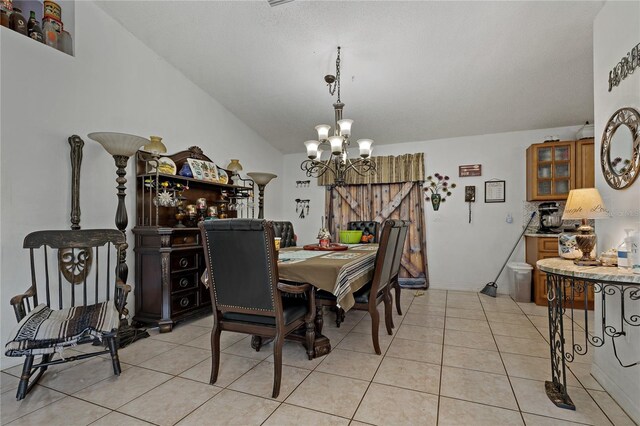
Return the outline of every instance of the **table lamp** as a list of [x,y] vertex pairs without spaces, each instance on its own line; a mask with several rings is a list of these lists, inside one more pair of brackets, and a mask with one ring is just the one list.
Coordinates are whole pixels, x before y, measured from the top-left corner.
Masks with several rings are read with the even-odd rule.
[[591,253],[595,246],[596,242],[596,236],[592,227],[588,225],[587,219],[603,219],[609,217],[609,213],[605,206],[599,193],[596,188],[585,188],[581,189],[575,189],[570,191],[563,213],[562,220],[573,219],[579,219],[583,222],[578,228],[579,234],[576,235],[576,242],[579,248],[582,252],[582,257],[573,261],[576,265],[587,266],[599,265],[599,262],[591,257]]
[[[106,151],[113,156],[117,169],[117,191],[118,202],[115,219],[116,227],[124,234],[126,240],[126,230],[128,223],[128,217],[124,200],[126,193],[126,168],[129,158],[137,152],[139,148],[151,141],[140,136],[111,132],[96,132],[88,134],[89,138],[101,144]],[[119,265],[117,273],[119,278],[126,283],[128,275],[128,268],[126,264],[126,250],[128,246],[126,241],[121,252]]]
[[232,172],[231,180],[233,184],[237,185],[238,183],[239,172],[243,170],[243,168],[238,159],[231,159],[229,164],[226,169]]
[[260,219],[264,218],[264,188],[272,179],[277,177],[277,175],[271,173],[257,172],[250,172],[246,174],[258,185],[259,191],[259,211],[258,218]]

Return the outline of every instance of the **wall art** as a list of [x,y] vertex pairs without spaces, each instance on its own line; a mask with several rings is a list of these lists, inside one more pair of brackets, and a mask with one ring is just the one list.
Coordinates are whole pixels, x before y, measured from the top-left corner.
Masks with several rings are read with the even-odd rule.
[[613,87],[619,86],[622,80],[624,80],[628,75],[633,74],[634,70],[640,66],[640,42],[629,51],[625,57],[623,57],[620,61],[609,73],[609,86],[608,91],[611,92]]

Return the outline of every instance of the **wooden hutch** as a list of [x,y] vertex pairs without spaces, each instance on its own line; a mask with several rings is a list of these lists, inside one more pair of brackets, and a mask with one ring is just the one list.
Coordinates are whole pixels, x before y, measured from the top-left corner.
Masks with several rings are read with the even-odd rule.
[[[199,216],[191,220],[188,215],[176,218],[177,211],[203,198],[208,206],[216,206],[218,211],[230,218],[239,217],[253,217],[253,182],[249,180],[238,180],[246,186],[232,184],[229,178],[232,174],[221,169],[221,174],[227,176],[226,181],[211,182],[169,173],[162,173],[165,169],[158,165],[158,157],[139,151],[137,156],[136,203],[136,226],[132,229],[135,236],[135,314],[133,318],[134,324],[158,325],[161,332],[169,332],[177,321],[211,312],[211,303],[209,291],[199,280],[206,267],[199,228],[196,223],[207,215],[205,210],[199,211]],[[188,158],[211,161],[197,146],[159,159],[166,163],[168,157],[175,165],[175,173],[181,170]],[[237,205],[244,206],[238,211]]]

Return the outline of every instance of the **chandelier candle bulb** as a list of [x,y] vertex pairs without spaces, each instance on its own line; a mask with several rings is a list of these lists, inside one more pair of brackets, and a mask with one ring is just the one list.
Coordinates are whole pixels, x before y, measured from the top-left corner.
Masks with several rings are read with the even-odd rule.
[[342,153],[343,136],[331,136],[330,138],[329,136],[329,141],[333,155],[337,155]]
[[360,152],[360,156],[363,158],[368,158],[371,154],[371,147],[373,143],[373,140],[369,139],[361,139],[357,141],[359,148]]
[[340,135],[343,136],[347,137],[351,135],[351,129],[353,121],[354,120],[348,119],[342,119],[337,122],[338,125],[340,130]]
[[318,140],[321,141],[326,140],[328,139],[329,131],[331,127],[330,126],[325,124],[321,124],[316,126],[315,129],[317,131],[318,135]]

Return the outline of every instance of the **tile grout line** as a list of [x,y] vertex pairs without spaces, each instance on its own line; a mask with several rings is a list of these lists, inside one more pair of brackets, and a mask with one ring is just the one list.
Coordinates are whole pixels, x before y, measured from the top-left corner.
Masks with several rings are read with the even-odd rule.
[[446,332],[446,318],[448,294],[448,291],[445,292],[444,315],[443,328],[442,345],[440,361],[440,373],[438,391],[438,399],[436,415],[436,425],[438,425],[440,421],[440,405],[442,397],[442,380],[444,365],[444,351]]
[[[524,426],[526,424],[523,413],[522,411],[512,383],[511,378],[506,367],[500,348],[497,343],[493,330],[491,326],[491,323],[488,319],[487,314],[479,292],[477,297],[480,299],[481,305],[491,332],[491,335],[498,350],[499,356],[506,374],[507,379],[519,412]],[[524,314],[524,311],[518,306],[522,313]],[[512,298],[509,299],[513,300]]]

